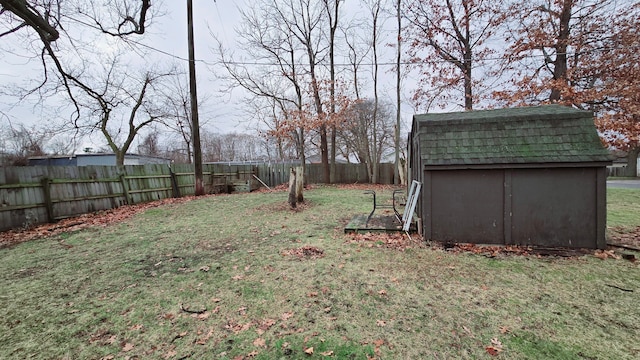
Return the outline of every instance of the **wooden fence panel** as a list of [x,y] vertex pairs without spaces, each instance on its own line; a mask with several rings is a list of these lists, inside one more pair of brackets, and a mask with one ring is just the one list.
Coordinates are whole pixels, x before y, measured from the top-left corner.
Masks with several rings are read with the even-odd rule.
[[127,182],[130,199],[133,204],[141,203],[168,198],[173,196],[172,192],[173,188],[171,182],[170,170],[168,166],[163,164],[149,164],[145,165],[132,165],[124,166],[125,178]]
[[289,177],[289,173],[290,167],[299,165],[299,162],[284,162],[282,163],[267,163],[261,164],[256,166],[256,176],[262,181],[271,187],[275,187],[282,184],[288,183]]
[[[0,231],[33,225],[86,213],[114,208],[127,204],[134,204],[172,197],[194,195],[194,166],[189,164],[173,165],[154,164],[152,165],[133,165],[120,167],[110,166],[88,166],[84,167],[64,166],[0,167]],[[288,182],[289,168],[299,163],[293,162],[288,163],[246,164],[204,164],[203,169],[203,177],[206,193],[226,192],[235,186],[239,189],[253,189],[259,182],[253,177],[254,173],[263,182],[272,187]],[[336,164],[336,183],[365,183],[369,180],[365,164]],[[324,183],[322,164],[307,164],[306,171],[306,183]],[[380,183],[393,183],[393,164],[380,164]]]
[[[48,221],[47,212],[45,205],[42,181],[46,176],[46,168],[14,168],[2,167],[0,171],[0,230],[5,230],[13,228],[26,227],[36,224]],[[11,169],[19,169],[15,171],[11,171]]]

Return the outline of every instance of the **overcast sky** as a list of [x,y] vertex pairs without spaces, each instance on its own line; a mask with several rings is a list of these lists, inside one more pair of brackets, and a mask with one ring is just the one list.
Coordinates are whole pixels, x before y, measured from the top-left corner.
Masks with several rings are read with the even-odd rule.
[[[245,115],[237,109],[243,92],[239,90],[230,93],[219,93],[223,85],[216,81],[212,71],[222,71],[214,65],[216,59],[212,48],[214,44],[212,33],[222,40],[226,47],[233,49],[235,41],[235,29],[240,20],[238,7],[246,9],[245,1],[215,0],[193,0],[194,14],[195,49],[197,62],[198,92],[200,96],[208,95],[212,98],[202,105],[201,115],[209,130],[220,133],[237,132],[249,132],[247,128],[255,128],[254,124],[247,123]],[[161,4],[157,2],[152,3],[163,10],[164,14],[156,19],[147,29],[148,33],[141,42],[146,45],[147,56],[154,62],[163,63],[179,62],[186,65],[188,55],[187,36],[186,1],[166,0]],[[42,117],[51,117],[50,112],[42,113],[32,102],[26,101],[15,107],[16,99],[1,99],[0,104],[0,111],[9,117],[12,122],[30,124],[46,121]],[[0,56],[0,86],[14,83],[26,73],[42,71],[38,60],[27,64],[23,59],[12,57],[5,51]],[[389,68],[381,67],[381,76],[386,79],[386,95],[395,103],[395,79]],[[368,16],[360,7],[360,0],[347,0],[343,5],[343,11],[358,16]],[[11,44],[9,37],[1,38],[0,50],[19,48],[23,44]],[[381,61],[393,61],[393,50],[381,45],[380,51],[389,58]],[[405,106],[403,113],[405,128],[411,116],[411,110]],[[101,142],[100,136],[94,134],[94,139],[88,142]],[[56,106],[55,102],[49,99],[48,110]],[[388,21],[386,25],[389,29],[394,26],[393,21]],[[394,30],[388,29],[390,35],[395,37]],[[63,97],[55,101],[66,101]],[[87,145],[82,143],[78,148]]]

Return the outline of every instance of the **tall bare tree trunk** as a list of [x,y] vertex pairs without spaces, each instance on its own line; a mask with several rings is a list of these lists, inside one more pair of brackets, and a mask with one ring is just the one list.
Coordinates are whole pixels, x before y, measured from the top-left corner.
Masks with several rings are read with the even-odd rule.
[[380,2],[377,2],[372,5],[373,35],[372,33],[373,62],[374,66],[373,75],[374,104],[373,115],[373,132],[372,137],[373,141],[372,148],[372,157],[371,161],[372,177],[371,181],[375,184],[378,183],[378,171],[380,159],[378,155],[378,141],[377,137],[378,127],[378,106],[379,102],[378,89],[378,64],[377,41],[378,34],[377,30],[378,18],[380,10]]
[[303,188],[304,190],[304,166],[305,165],[296,167],[296,184],[295,182],[296,199],[297,203],[303,203],[304,201]]
[[[326,9],[329,21],[329,37],[330,85],[330,104],[329,113],[331,117],[336,113],[335,89],[335,36],[338,24],[338,20],[340,0],[325,0],[324,4]],[[335,183],[336,159],[336,125],[334,121],[331,121],[330,132],[330,144],[331,148],[330,159],[330,170],[329,183]],[[331,6],[331,1],[333,4],[333,9]]]
[[400,137],[401,115],[401,41],[401,0],[397,0],[397,11],[396,15],[397,19],[397,35],[396,82],[396,119],[394,143],[395,147],[395,161],[394,184],[404,184],[403,177],[401,172],[400,159]]

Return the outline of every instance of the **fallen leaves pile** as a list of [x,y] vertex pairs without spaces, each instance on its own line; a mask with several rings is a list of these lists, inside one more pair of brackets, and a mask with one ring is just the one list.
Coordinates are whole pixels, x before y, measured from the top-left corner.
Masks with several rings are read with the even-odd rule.
[[363,247],[376,248],[384,248],[402,251],[412,248],[422,248],[426,247],[426,243],[416,234],[412,235],[408,235],[402,232],[391,232],[387,233],[352,233],[347,243],[356,244]]
[[533,248],[526,246],[515,246],[511,245],[503,246],[478,245],[469,243],[458,243],[454,244],[443,244],[441,245],[447,252],[460,253],[462,252],[488,256],[489,257],[496,257],[502,255],[517,255],[522,256],[537,255]]
[[640,250],[640,227],[636,227],[632,229],[625,228],[619,227],[608,228],[608,243],[615,246],[622,246],[627,248]]
[[320,258],[324,256],[324,252],[322,249],[312,246],[303,246],[303,247],[285,250],[282,253],[283,256],[295,256],[300,259],[315,259]]
[[0,232],[0,249],[14,245],[23,242],[57,235],[61,233],[78,231],[90,227],[103,227],[113,223],[120,222],[148,209],[171,204],[179,204],[193,200],[196,197],[190,196],[179,198],[172,198],[134,205],[126,205],[118,208],[86,214],[71,218],[64,219],[54,223],[43,224],[26,229],[16,229],[3,232]]

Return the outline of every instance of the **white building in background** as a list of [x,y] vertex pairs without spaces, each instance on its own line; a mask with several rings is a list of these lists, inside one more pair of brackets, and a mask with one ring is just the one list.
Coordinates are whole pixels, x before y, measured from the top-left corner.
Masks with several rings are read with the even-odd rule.
[[[116,156],[112,153],[87,153],[85,154],[76,154],[69,156],[46,156],[30,157],[28,164],[30,166],[89,166],[93,165],[100,166],[116,166]],[[162,164],[171,165],[171,159],[136,154],[125,154],[124,165],[135,165],[158,164]]]

